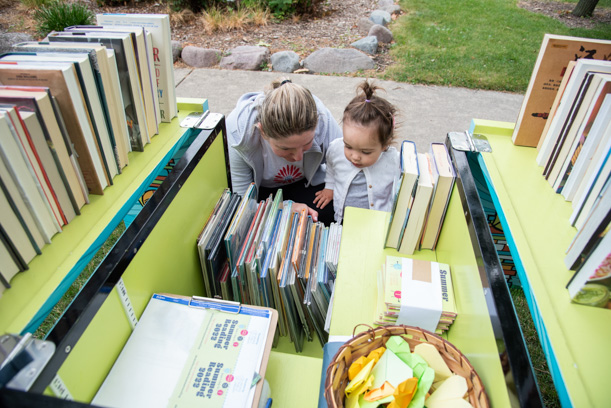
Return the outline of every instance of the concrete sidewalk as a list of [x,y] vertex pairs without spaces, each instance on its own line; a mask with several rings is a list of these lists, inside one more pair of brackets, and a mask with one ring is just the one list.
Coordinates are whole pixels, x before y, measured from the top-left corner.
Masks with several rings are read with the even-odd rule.
[[[469,89],[418,85],[376,80],[377,84],[386,90],[379,95],[388,99],[399,110],[397,135],[399,139],[415,140],[419,152],[426,152],[430,143],[436,141],[443,142],[448,132],[468,130],[472,119],[483,119],[510,122],[515,122],[524,95],[490,91],[467,90]],[[181,68],[175,70],[176,92],[178,97],[202,97],[208,99],[210,110],[228,115],[234,107],[239,97],[244,93],[263,90],[272,80],[280,76],[287,76],[295,83],[303,85],[323,101],[339,123],[345,107],[354,96],[358,85],[364,78],[345,77],[230,70]]]

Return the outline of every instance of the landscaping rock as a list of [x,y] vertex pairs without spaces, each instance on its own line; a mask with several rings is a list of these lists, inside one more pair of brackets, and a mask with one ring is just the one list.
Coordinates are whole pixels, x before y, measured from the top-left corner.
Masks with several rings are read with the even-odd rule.
[[392,18],[390,14],[386,11],[382,10],[374,10],[370,15],[369,19],[376,24],[379,24],[385,26],[390,22]]
[[226,69],[238,69],[256,71],[261,70],[270,53],[268,48],[257,46],[239,46],[229,51],[230,54],[222,58],[220,64],[221,68]]
[[378,4],[377,2],[378,8],[380,8],[381,9],[386,6],[395,5],[394,0],[378,0]]
[[34,41],[33,37],[27,34],[23,33],[0,33],[0,54],[2,54],[11,51],[13,45],[22,42],[30,41]]
[[218,50],[210,49],[206,49],[194,46],[186,46],[182,51],[181,56],[184,62],[191,67],[200,68],[210,67],[214,66],[218,64],[222,54],[222,52]]
[[273,71],[285,72],[286,73],[291,73],[300,68],[300,58],[298,54],[292,51],[281,51],[275,53],[271,55],[271,62]]
[[359,33],[366,35],[375,23],[368,18],[364,17],[363,17],[358,21],[357,26]]
[[373,55],[377,53],[378,45],[378,39],[374,36],[367,36],[351,44],[351,46],[355,48],[368,54]]
[[308,69],[310,73],[337,73],[354,72],[360,70],[375,69],[375,63],[372,58],[361,52],[355,49],[346,49],[322,48],[309,55],[304,61],[304,67]]
[[182,51],[183,49],[182,44],[178,41],[172,40],[171,43],[173,59],[173,62],[176,62],[181,56]]
[[375,24],[377,25],[372,26],[367,35],[376,37],[377,41],[380,43],[391,43],[393,39],[393,35],[391,31],[387,28],[381,25]]
[[397,15],[401,14],[401,7],[398,5],[393,5],[395,4],[387,6],[381,7],[379,9],[387,12],[392,15]]

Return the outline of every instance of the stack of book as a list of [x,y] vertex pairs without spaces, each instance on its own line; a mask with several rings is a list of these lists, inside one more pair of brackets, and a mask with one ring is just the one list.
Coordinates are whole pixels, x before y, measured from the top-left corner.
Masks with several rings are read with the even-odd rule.
[[[611,218],[611,78],[611,41],[549,35],[545,35],[513,137],[514,143],[537,147],[537,164],[543,167],[543,175],[555,193],[560,194],[573,206],[568,222],[578,230],[567,251],[565,261],[567,268],[576,272],[566,287],[574,302],[603,307],[609,306],[609,289],[611,285],[611,271],[609,267],[611,250],[611,239],[608,235]],[[527,117],[526,113],[536,111],[545,113],[544,118]],[[537,123],[526,126],[526,121]]]
[[377,326],[404,324],[419,327],[441,335],[448,330],[457,317],[457,310],[455,302],[450,266],[442,263],[391,256],[387,256],[386,261],[378,275],[378,297],[377,318],[374,323]]
[[401,253],[409,255],[420,249],[434,249],[440,233],[456,176],[449,154],[445,145],[441,143],[432,143],[428,153],[417,153],[415,143],[411,141],[403,141],[401,148],[401,174],[395,185],[395,198],[386,240],[385,246],[398,249]]
[[[0,56],[0,197],[3,208],[0,223],[2,237],[0,271],[0,286],[8,288],[12,277],[18,272],[27,269],[29,263],[56,234],[79,214],[83,206],[88,203],[90,194],[101,195],[129,163],[129,152],[143,151],[145,146],[158,131],[160,121],[170,121],[176,114],[172,58],[158,50],[171,50],[168,15],[118,15],[98,15],[98,26],[76,26],[66,28],[64,32],[53,32],[43,42],[27,42],[15,44],[11,51]],[[162,115],[161,106],[168,110]]]
[[279,311],[278,331],[281,336],[289,336],[298,352],[302,350],[304,338],[311,342],[315,333],[323,346],[329,338],[325,329],[325,321],[329,307],[336,271],[342,227],[334,223],[327,227],[322,223],[313,221],[305,210],[295,211],[291,200],[283,200],[282,190],[262,201],[257,201],[256,189],[253,183],[242,197],[225,189],[197,240],[197,245],[207,297],[215,297],[247,304],[273,308]]

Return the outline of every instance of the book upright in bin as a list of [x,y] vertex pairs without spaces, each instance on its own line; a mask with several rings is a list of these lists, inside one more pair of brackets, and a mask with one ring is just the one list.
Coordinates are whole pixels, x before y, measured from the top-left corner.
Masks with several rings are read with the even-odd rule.
[[513,144],[523,146],[537,146],[561,82],[565,70],[569,61],[581,59],[603,59],[611,54],[611,41],[549,34],[545,34],[518,116],[512,137]]
[[131,26],[140,26],[152,34],[153,58],[160,113],[162,122],[170,122],[177,114],[177,106],[175,88],[173,61],[171,42],[171,37],[169,17],[167,14],[133,14],[105,13],[96,15],[96,20],[98,25]]

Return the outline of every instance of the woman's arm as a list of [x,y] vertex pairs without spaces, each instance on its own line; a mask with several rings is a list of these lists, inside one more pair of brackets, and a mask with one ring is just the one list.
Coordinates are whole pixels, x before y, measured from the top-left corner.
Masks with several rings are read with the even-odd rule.
[[232,192],[242,195],[245,193],[248,187],[254,180],[253,170],[235,150],[231,145],[228,149],[229,153],[232,187]]

